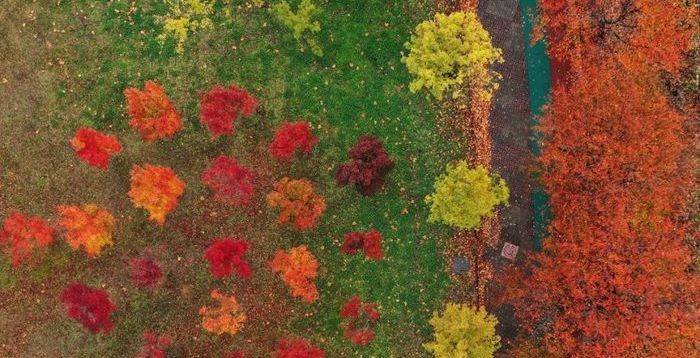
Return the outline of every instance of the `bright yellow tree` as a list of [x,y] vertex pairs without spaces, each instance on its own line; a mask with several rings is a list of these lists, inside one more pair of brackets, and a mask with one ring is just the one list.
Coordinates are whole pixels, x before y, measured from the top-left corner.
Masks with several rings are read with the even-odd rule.
[[451,90],[453,97],[458,97],[461,93],[462,85],[472,86],[477,85],[480,93],[488,98],[496,88],[500,75],[488,68],[491,64],[503,62],[502,53],[500,49],[494,47],[489,34],[480,22],[476,14],[472,12],[454,12],[450,14],[437,13],[433,20],[427,20],[419,24],[416,28],[415,33],[405,45],[409,52],[402,60],[414,78],[409,87],[413,93],[425,88],[437,99],[442,99],[446,91]]
[[434,341],[424,344],[424,348],[438,358],[491,358],[500,347],[500,339],[495,330],[497,319],[492,315],[488,314],[484,308],[477,310],[463,304],[448,303],[443,313],[435,312],[429,323],[434,327]]
[[489,217],[493,215],[493,209],[500,204],[507,204],[509,196],[509,190],[504,180],[496,175],[490,176],[487,170],[483,167],[469,168],[465,161],[461,161],[455,165],[447,165],[446,173],[438,177],[434,185],[435,192],[426,197],[426,202],[431,205],[428,222],[441,222],[462,229],[475,229],[479,227],[483,217]]

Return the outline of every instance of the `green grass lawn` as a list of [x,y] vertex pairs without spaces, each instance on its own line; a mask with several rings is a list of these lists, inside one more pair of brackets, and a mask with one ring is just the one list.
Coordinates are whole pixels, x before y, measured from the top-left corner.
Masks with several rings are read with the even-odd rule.
[[[267,9],[247,5],[241,0],[217,5],[213,29],[192,33],[181,56],[175,53],[174,41],[158,42],[162,27],[156,19],[168,10],[162,1],[81,1],[11,1],[0,13],[8,20],[0,23],[0,134],[0,215],[4,218],[11,209],[56,220],[55,205],[93,202],[114,212],[117,222],[114,244],[93,260],[58,240],[40,264],[13,271],[6,256],[0,256],[0,356],[122,357],[136,354],[146,328],[173,336],[172,356],[215,356],[241,348],[257,358],[274,349],[275,340],[292,335],[307,338],[325,350],[328,356],[419,357],[427,355],[420,345],[432,338],[427,320],[442,304],[450,287],[441,246],[450,231],[426,223],[427,208],[423,200],[446,163],[460,157],[459,147],[438,135],[437,108],[422,95],[408,92],[409,76],[399,57],[415,25],[430,16],[432,0],[394,0],[319,1],[321,32],[316,35],[326,55],[320,59],[301,49],[288,30],[276,22]],[[183,116],[185,127],[174,139],[146,145],[129,126],[122,90],[127,87],[142,87],[145,80],[155,80],[163,86]],[[273,181],[284,176],[310,178],[329,204],[318,228],[310,233],[298,233],[275,224],[275,212],[266,208],[263,199]],[[145,163],[170,166],[189,186],[163,228],[147,220],[144,211],[134,209],[127,196],[130,166]],[[353,187],[338,187],[332,179],[339,164],[347,160],[347,150],[363,133],[380,136],[396,164],[382,192],[364,198]],[[199,122],[198,95],[216,85],[236,84],[249,90],[262,103],[255,117],[238,120],[236,134],[213,141]],[[259,179],[254,204],[244,210],[213,203],[198,176],[220,154],[232,155],[257,172]],[[77,280],[107,289],[118,306],[113,333],[95,337],[67,318],[57,298],[64,286]],[[276,250],[306,243],[321,263],[317,285],[322,296],[309,305],[289,296],[281,280],[269,270],[268,263]],[[226,235],[240,236],[251,242],[252,279],[213,280],[202,254],[212,239]],[[214,286],[235,294],[248,313],[248,321],[239,335],[218,337],[200,329],[199,306],[210,304],[208,293]],[[312,155],[281,165],[265,153],[275,127],[284,120],[309,119],[321,141]],[[76,158],[67,141],[82,124],[118,135],[125,148],[106,171],[90,168]],[[376,302],[382,315],[374,342],[365,347],[354,347],[341,335],[339,308],[350,296],[358,294],[367,302]],[[156,253],[165,267],[166,282],[154,291],[135,289],[128,279],[125,262],[146,250]],[[384,233],[385,260],[377,262],[342,255],[339,250],[345,232],[375,228]]]

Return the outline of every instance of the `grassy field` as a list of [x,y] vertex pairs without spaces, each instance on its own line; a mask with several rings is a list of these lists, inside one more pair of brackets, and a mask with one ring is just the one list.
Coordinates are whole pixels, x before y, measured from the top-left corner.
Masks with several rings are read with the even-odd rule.
[[[95,203],[111,210],[117,219],[115,244],[94,260],[72,250],[61,240],[52,246],[40,264],[13,269],[6,255],[0,256],[0,357],[132,357],[142,344],[142,332],[148,328],[174,337],[170,352],[175,357],[216,356],[241,348],[257,358],[274,349],[275,340],[292,335],[307,338],[325,350],[328,357],[426,357],[421,345],[432,338],[427,319],[441,306],[450,288],[441,246],[450,231],[425,223],[427,208],[423,200],[447,162],[460,157],[461,149],[441,136],[436,120],[439,110],[422,95],[408,92],[409,76],[399,58],[414,26],[431,15],[432,0],[403,0],[318,1],[322,31],[316,35],[326,55],[320,59],[301,49],[288,30],[277,23],[265,7],[248,6],[243,0],[217,4],[213,29],[192,33],[181,56],[176,54],[174,41],[159,42],[156,37],[163,31],[157,17],[165,15],[168,7],[160,1],[41,1],[7,0],[0,10],[0,185],[0,218],[12,209],[56,220],[55,205]],[[146,145],[129,126],[122,90],[127,87],[141,87],[146,79],[160,82],[181,112],[186,127],[174,139]],[[329,204],[318,229],[304,235],[275,224],[275,212],[266,208],[263,200],[273,181],[284,176],[310,178]],[[187,184],[186,192],[163,228],[147,220],[145,211],[134,209],[127,196],[130,166],[144,163],[170,166]],[[347,149],[366,132],[380,136],[396,164],[382,192],[365,198],[350,187],[338,187],[332,178],[338,166],[347,159]],[[199,122],[198,95],[216,84],[236,84],[249,90],[262,104],[255,116],[238,121],[236,134],[213,141]],[[220,154],[232,155],[256,171],[259,179],[253,204],[244,210],[213,203],[198,176]],[[94,337],[67,318],[57,297],[64,287],[77,280],[106,289],[118,306],[113,333]],[[306,243],[320,261],[319,300],[310,305],[289,296],[283,282],[266,267],[276,250]],[[223,280],[212,279],[202,254],[212,239],[226,235],[238,236],[251,241],[253,277],[246,281],[234,277]],[[208,293],[214,286],[235,294],[248,313],[248,322],[239,335],[218,337],[202,330],[197,308],[210,303]],[[278,123],[301,118],[311,121],[321,142],[312,155],[281,165],[267,155],[267,146]],[[105,172],[79,162],[68,143],[77,128],[84,125],[119,135],[125,149]],[[339,307],[354,294],[377,304],[382,315],[374,342],[365,347],[354,347],[341,335]],[[345,232],[372,229],[383,231],[386,260],[376,262],[342,255],[339,250]],[[166,283],[154,290],[137,290],[129,281],[125,261],[145,251],[154,253],[165,267]]]

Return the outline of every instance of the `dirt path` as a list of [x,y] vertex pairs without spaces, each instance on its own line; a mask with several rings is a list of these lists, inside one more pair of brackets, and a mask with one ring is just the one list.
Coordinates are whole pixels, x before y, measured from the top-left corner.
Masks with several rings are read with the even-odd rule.
[[[496,277],[500,268],[511,262],[499,256],[499,251],[505,241],[520,246],[519,258],[522,258],[522,252],[532,250],[535,246],[533,234],[532,205],[529,167],[532,157],[530,150],[531,126],[526,66],[524,29],[518,0],[481,0],[478,9],[479,17],[491,36],[495,46],[502,49],[505,63],[495,67],[503,76],[500,89],[496,94],[491,110],[490,121],[492,144],[492,164],[493,170],[503,176],[510,188],[510,206],[501,210],[500,219],[500,242],[496,251],[491,253]],[[499,320],[499,333],[506,344],[513,339],[517,328],[508,307],[492,307]]]

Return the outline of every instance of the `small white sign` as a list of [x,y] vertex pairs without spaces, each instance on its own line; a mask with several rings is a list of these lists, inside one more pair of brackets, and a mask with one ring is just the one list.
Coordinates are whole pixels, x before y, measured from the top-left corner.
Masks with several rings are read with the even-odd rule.
[[506,242],[503,247],[502,249],[501,256],[508,259],[513,260],[515,260],[516,257],[518,252],[519,247],[516,245]]

